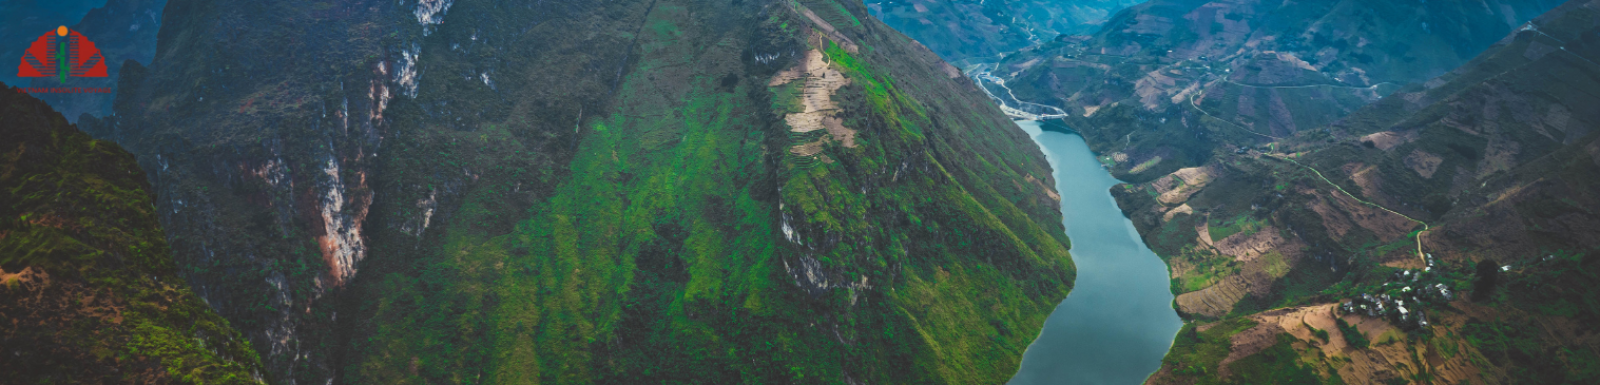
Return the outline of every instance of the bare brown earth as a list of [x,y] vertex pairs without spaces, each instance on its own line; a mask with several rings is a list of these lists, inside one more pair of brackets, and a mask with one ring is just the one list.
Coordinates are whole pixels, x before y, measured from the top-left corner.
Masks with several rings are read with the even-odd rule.
[[1338,203],[1333,201],[1323,194],[1319,194],[1315,190],[1303,189],[1300,193],[1311,197],[1308,207],[1320,217],[1324,227],[1335,241],[1341,240],[1356,227],[1353,220],[1342,210],[1336,207]]
[[[1227,374],[1228,364],[1257,353],[1276,343],[1278,334],[1287,334],[1296,340],[1296,351],[1313,350],[1325,365],[1319,365],[1317,369],[1324,376],[1331,376],[1335,372],[1348,384],[1381,384],[1396,378],[1410,378],[1424,368],[1442,383],[1454,384],[1476,377],[1478,370],[1471,366],[1467,353],[1457,354],[1447,359],[1431,349],[1430,345],[1400,343],[1396,338],[1406,338],[1401,331],[1382,319],[1353,315],[1337,315],[1335,311],[1336,303],[1323,304],[1272,310],[1248,316],[1259,325],[1237,334],[1231,338],[1230,355],[1219,364],[1219,371]],[[1356,327],[1372,344],[1365,348],[1350,346],[1335,321],[1339,318]],[[1438,320],[1443,327],[1459,326],[1465,322],[1466,316]],[[1328,339],[1324,341],[1316,336],[1313,328],[1327,333]],[[1463,341],[1457,341],[1464,350],[1469,349]],[[1434,338],[1452,338],[1441,334]]]
[[[0,319],[0,340],[41,344],[28,348],[75,362],[85,366],[120,366],[121,376],[130,383],[164,383],[172,381],[165,369],[148,357],[111,357],[127,342],[116,340],[113,329],[122,325],[126,301],[115,297],[107,290],[96,290],[80,283],[54,279],[41,268],[27,267],[19,271],[11,272],[0,270],[0,294],[4,294],[5,301],[0,301],[0,313],[8,316]],[[73,333],[69,325],[98,324],[107,326],[91,334]],[[32,330],[56,331],[51,335],[34,335],[18,332]],[[0,383],[10,383],[1,376]]]
[[1381,183],[1382,185],[1381,177],[1377,171],[1377,167],[1373,165],[1356,163],[1347,165],[1344,170],[1351,180],[1355,182],[1360,189],[1360,194],[1369,200],[1382,205],[1386,205],[1386,197],[1382,196]]
[[1208,221],[1199,221],[1194,230],[1198,233],[1198,239],[1200,243],[1208,247],[1214,247],[1215,244],[1210,235]]
[[1420,225],[1399,215],[1363,204],[1346,195],[1336,192],[1330,192],[1318,190],[1317,194],[1331,202],[1332,206],[1340,210],[1353,222],[1358,226],[1374,233],[1382,242],[1391,242],[1405,235],[1414,228]]
[[[1504,261],[1521,261],[1540,254],[1548,245],[1527,232],[1529,227],[1560,234],[1600,234],[1600,219],[1582,212],[1565,212],[1545,217],[1528,216],[1517,207],[1566,200],[1575,202],[1585,207],[1595,207],[1594,198],[1558,181],[1540,180],[1531,183],[1506,186],[1488,194],[1493,200],[1483,205],[1471,216],[1448,224],[1430,232],[1427,241],[1428,248],[1442,258],[1470,260],[1493,259]],[[1600,237],[1574,237],[1568,240],[1574,248],[1586,249],[1600,247]],[[1471,255],[1456,250],[1476,250]]]
[[1403,133],[1391,131],[1386,131],[1369,134],[1360,138],[1359,142],[1366,143],[1372,143],[1374,147],[1386,151],[1396,146],[1407,143],[1417,138],[1416,132],[1411,132]]
[[1171,221],[1176,215],[1181,214],[1194,214],[1194,209],[1187,204],[1182,204],[1166,212],[1163,217],[1163,222]]
[[1164,105],[1163,100],[1170,100],[1171,94],[1180,91],[1184,87],[1175,87],[1177,80],[1157,70],[1148,73],[1136,82],[1135,91],[1139,96],[1141,104],[1148,110],[1158,110]]
[[1043,192],[1049,198],[1059,203],[1061,199],[1060,195],[1051,186],[1047,186],[1043,181],[1030,174],[1025,176],[1025,181],[1032,184]]
[[1180,277],[1189,272],[1194,271],[1194,266],[1185,259],[1175,258],[1168,261],[1167,264],[1169,266],[1170,278],[1175,279]]
[[[26,293],[14,297],[16,309],[21,309],[27,311],[9,315],[21,319],[35,319],[53,323],[70,322],[78,318],[99,318],[113,324],[121,324],[123,305],[108,293],[93,292],[77,285],[56,283],[43,269],[27,267],[13,273],[0,269],[0,284],[14,293]],[[62,291],[72,294],[63,296],[52,295],[57,291]],[[48,314],[53,310],[63,312],[54,316],[42,316]]]
[[[1569,318],[1527,314],[1514,308],[1488,307],[1459,299],[1429,313],[1433,316],[1433,330],[1430,334],[1431,342],[1411,337],[1384,319],[1352,314],[1337,315],[1335,302],[1271,310],[1247,316],[1259,324],[1230,337],[1230,353],[1218,366],[1219,373],[1226,377],[1231,363],[1260,352],[1276,343],[1278,334],[1287,334],[1296,340],[1293,346],[1305,360],[1309,351],[1314,351],[1317,358],[1309,361],[1325,377],[1335,374],[1346,384],[1384,384],[1401,379],[1410,379],[1424,372],[1433,377],[1433,384],[1501,384],[1507,376],[1502,369],[1482,366],[1488,360],[1462,337],[1463,327],[1471,320],[1515,320],[1540,334],[1540,338],[1578,349],[1600,345],[1600,332]],[[1337,325],[1338,318],[1353,326],[1371,343],[1365,348],[1352,347]],[[1178,383],[1173,376],[1157,372],[1148,383]],[[1316,336],[1313,328],[1327,333],[1328,339],[1324,341]],[[1454,353],[1440,351],[1442,345],[1452,345]],[[1207,324],[1197,328],[1203,332],[1216,324]]]
[[[1573,134],[1591,133],[1600,114],[1578,106],[1595,106],[1592,92],[1565,93],[1576,79],[1552,75],[1530,80],[1528,74],[1565,72],[1524,70],[1522,74],[1492,66],[1491,79],[1476,88],[1447,87],[1452,78],[1430,83],[1428,88],[1444,90],[1433,95],[1399,95],[1390,101],[1410,109],[1431,105],[1439,115],[1416,114],[1426,119],[1369,125],[1342,139],[1351,152],[1325,151],[1330,148],[1288,139],[1277,144],[1292,151],[1307,151],[1309,159],[1347,165],[1319,170],[1358,198],[1352,198],[1325,183],[1293,184],[1283,208],[1306,209],[1321,218],[1276,225],[1301,231],[1283,235],[1342,244],[1348,249],[1372,250],[1369,231],[1395,259],[1367,260],[1398,268],[1423,268],[1406,234],[1423,226],[1404,217],[1363,202],[1368,201],[1428,222],[1432,229],[1418,235],[1422,251],[1434,255],[1451,272],[1487,258],[1535,271],[1533,260],[1552,250],[1593,250],[1599,246],[1600,222],[1593,166],[1600,166],[1600,143]],[[1427,383],[1440,384],[1487,384],[1526,383],[1527,376],[1516,352],[1479,352],[1465,337],[1468,323],[1489,322],[1521,329],[1538,337],[1511,342],[1540,347],[1547,352],[1594,352],[1600,344],[1600,330],[1575,319],[1540,313],[1524,299],[1495,299],[1480,305],[1465,300],[1465,279],[1451,284],[1460,296],[1452,303],[1424,305],[1432,328],[1408,334],[1384,319],[1357,315],[1335,316],[1333,302],[1272,310],[1247,316],[1261,324],[1231,337],[1231,352],[1213,373],[1227,374],[1228,366],[1277,343],[1285,335],[1292,337],[1301,362],[1312,366],[1326,378],[1336,374],[1345,384]],[[1189,314],[1216,314],[1221,307],[1206,303],[1227,287],[1222,283],[1178,297],[1178,306]],[[1559,55],[1564,59],[1555,68],[1579,67],[1590,74],[1597,65],[1587,61],[1566,62],[1575,46],[1535,42],[1527,46],[1528,58]],[[1236,93],[1240,115],[1267,113],[1266,92]],[[1242,254],[1229,239],[1211,240],[1200,222],[1196,242],[1233,255]],[[1350,346],[1335,322],[1341,319],[1353,325],[1372,344],[1361,348]],[[1426,194],[1448,195],[1452,207],[1438,212],[1416,213]],[[1174,373],[1179,368],[1162,368],[1149,383],[1167,383],[1192,376]],[[1247,266],[1236,277],[1251,291],[1250,272],[1268,270]],[[1184,201],[1206,212],[1228,210],[1218,205]],[[1591,383],[1584,372],[1570,372],[1567,382]],[[1172,181],[1156,189],[1158,197],[1178,188]],[[1585,1],[1583,5],[1586,12],[1600,9],[1600,1]],[[1596,25],[1591,12],[1578,23],[1590,28]],[[1174,275],[1198,269],[1175,263]],[[1282,173],[1283,169],[1261,168],[1259,176]],[[1380,113],[1357,116],[1366,120],[1391,111],[1374,109]],[[1541,290],[1575,290],[1552,284]],[[1300,301],[1336,301],[1304,296]],[[1316,336],[1318,330],[1328,333],[1327,341]],[[1536,31],[1519,36],[1524,41]]]
[[1517,166],[1516,158],[1521,152],[1520,146],[1517,142],[1508,140],[1491,140],[1486,150],[1486,153],[1478,168],[1478,177],[1481,178],[1488,176],[1496,172],[1508,171]]
[[[1160,203],[1171,206],[1185,202],[1193,195],[1197,193],[1214,180],[1219,172],[1213,167],[1194,167],[1181,169],[1165,177],[1161,178],[1156,182],[1157,192],[1161,194],[1157,199]],[[1162,189],[1163,184],[1170,188]]]
[[1247,262],[1255,259],[1266,253],[1281,249],[1291,242],[1281,236],[1279,229],[1271,226],[1266,226],[1258,231],[1251,233],[1243,232],[1231,235],[1215,243],[1214,248],[1223,254],[1231,256],[1237,261]]
[[[1215,318],[1231,312],[1235,304],[1248,294],[1267,296],[1273,284],[1287,273],[1290,266],[1300,259],[1305,244],[1297,239],[1282,238],[1279,229],[1269,226],[1251,234],[1239,233],[1214,243],[1210,238],[1206,220],[1201,222],[1196,228],[1198,241],[1223,255],[1232,257],[1237,261],[1244,262],[1239,272],[1224,278],[1219,282],[1203,289],[1178,295],[1176,301],[1181,312]],[[1173,274],[1178,274],[1178,270],[1173,270]]]
[[817,26],[826,37],[842,47],[847,51],[853,54],[858,53],[860,47],[850,39],[842,34],[832,25],[808,8],[798,2],[789,3],[801,14],[808,18],[813,24]]
[[1277,343],[1277,335],[1284,332],[1283,328],[1276,322],[1278,318],[1295,311],[1295,309],[1278,309],[1257,314],[1249,317],[1260,322],[1256,326],[1238,333],[1231,337],[1230,354],[1221,361],[1218,369],[1224,378],[1228,376],[1228,365],[1238,360],[1259,352]]
[[1213,318],[1220,317],[1232,311],[1234,305],[1248,293],[1248,283],[1237,274],[1223,279],[1221,282],[1201,290],[1180,294],[1176,298],[1180,311],[1187,314],[1195,314]]
[[828,63],[824,54],[813,49],[805,52],[804,57],[796,66],[778,73],[768,83],[769,87],[781,86],[794,81],[804,82],[801,100],[804,111],[785,115],[785,120],[792,132],[803,133],[824,130],[829,133],[829,137],[791,147],[790,153],[800,156],[812,156],[821,152],[825,141],[831,140],[836,141],[847,147],[856,147],[855,139],[856,131],[844,126],[842,119],[837,117],[838,105],[832,98],[839,89],[849,84],[850,80]]

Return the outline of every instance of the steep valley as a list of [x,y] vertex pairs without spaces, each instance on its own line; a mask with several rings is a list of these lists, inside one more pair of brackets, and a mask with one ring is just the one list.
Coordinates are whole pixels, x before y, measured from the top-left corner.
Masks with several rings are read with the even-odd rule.
[[[1231,271],[1255,292],[1226,309],[1183,307],[1185,296],[1207,296],[1209,288],[1179,295],[1180,310],[1200,320],[1221,319],[1181,333],[1167,366],[1151,383],[1203,383],[1228,379],[1225,369],[1259,357],[1246,366],[1283,374],[1297,371],[1347,383],[1407,382],[1486,383],[1581,383],[1599,376],[1594,329],[1581,327],[1599,316],[1592,269],[1597,260],[1595,182],[1600,171],[1594,149],[1599,118],[1592,110],[1600,83],[1595,34],[1600,28],[1600,3],[1574,0],[1526,24],[1464,66],[1423,84],[1409,86],[1327,127],[1330,135],[1301,134],[1275,143],[1272,150],[1222,155],[1202,169],[1214,176],[1187,199],[1151,199],[1167,178],[1119,190],[1119,200],[1162,256],[1200,268],[1174,273],[1174,281],[1219,282],[1204,275]],[[1273,270],[1253,267],[1249,255],[1202,241],[1219,236],[1216,226],[1234,226],[1240,221],[1260,224],[1223,239],[1255,238],[1294,266],[1281,279],[1270,279]],[[1260,334],[1283,336],[1258,343],[1243,342],[1242,336],[1264,329]],[[1215,361],[1215,348],[1231,352],[1226,361]],[[1192,207],[1178,214],[1170,207]]]
[[1594,147],[1596,66],[1596,4],[1590,1],[1389,2],[1154,1],[1119,11],[1098,33],[1060,38],[1012,52],[979,67],[975,77],[1015,114],[1067,115],[1044,126],[1083,136],[1112,173],[1128,183],[1111,190],[1146,242],[1169,266],[1175,308],[1188,320],[1151,383],[1587,383],[1600,376],[1594,328],[1596,311],[1594,181],[1600,179]]
[[80,120],[83,130],[127,147],[150,177],[174,257],[196,293],[243,334],[259,353],[268,383],[992,383],[1009,377],[1050,311],[1070,290],[1074,275],[1048,166],[1039,151],[967,78],[932,52],[872,18],[861,2],[721,0],[499,2],[470,0],[279,2],[168,0],[153,62],[123,67],[113,116]]
[[[116,63],[109,78],[73,79],[75,86],[115,87],[115,95],[29,94],[0,84],[0,383],[531,384],[747,383],[939,384],[1136,382],[1151,384],[1584,384],[1600,375],[1600,182],[1600,0],[1330,1],[1244,0],[289,0],[108,0],[70,28],[89,32]],[[93,4],[0,4],[0,36],[37,36],[44,16],[80,15]]]

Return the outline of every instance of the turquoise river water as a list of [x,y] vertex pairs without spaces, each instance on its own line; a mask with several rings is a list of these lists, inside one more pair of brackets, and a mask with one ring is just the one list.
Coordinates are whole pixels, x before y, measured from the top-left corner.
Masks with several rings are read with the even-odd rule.
[[1119,182],[1102,167],[1081,137],[1076,135],[1042,131],[1037,121],[1017,121],[1019,125],[1040,145],[1053,169],[1067,234],[1072,242],[1071,252],[1078,271],[1074,290],[1049,316],[1041,333],[1025,353],[1018,373],[1008,383],[1012,385],[1060,384],[1127,385],[1140,384],[1160,366],[1160,362],[1181,326],[1181,321],[1171,305],[1174,298],[1170,291],[1168,271],[1164,263],[1144,245],[1131,222],[1121,212],[1108,190]]

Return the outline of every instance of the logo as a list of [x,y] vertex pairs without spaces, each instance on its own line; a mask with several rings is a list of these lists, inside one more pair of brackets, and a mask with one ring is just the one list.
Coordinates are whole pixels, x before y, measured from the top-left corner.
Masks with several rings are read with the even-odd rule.
[[45,34],[36,39],[25,52],[18,69],[18,77],[54,77],[65,85],[67,77],[108,77],[104,58],[94,44],[81,34],[62,25],[54,31]]

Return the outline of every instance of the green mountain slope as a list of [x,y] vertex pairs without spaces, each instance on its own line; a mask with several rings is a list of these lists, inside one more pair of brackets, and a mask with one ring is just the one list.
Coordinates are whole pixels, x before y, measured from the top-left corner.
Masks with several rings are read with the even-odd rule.
[[260,367],[258,356],[230,325],[206,306],[179,277],[151,203],[147,181],[129,154],[110,142],[92,140],[44,103],[8,86],[0,89],[0,183],[0,320],[0,371],[8,384],[59,383],[90,384],[133,383],[234,384],[258,383]]
[[1080,35],[1094,32],[1114,13],[1139,1],[1127,0],[867,0],[866,4],[872,14],[889,26],[908,35],[948,60],[955,62],[997,60],[1000,55],[1052,40],[1061,35]]
[[1181,168],[1202,165],[1213,153],[1262,144],[1326,125],[1410,82],[1421,82],[1454,69],[1527,20],[1560,3],[1556,1],[1514,0],[1480,2],[1288,1],[1213,2],[1193,0],[1156,0],[1133,6],[1119,13],[1094,35],[1065,38],[1008,56],[992,70],[1020,100],[1062,107],[1067,112],[1066,124],[1085,135],[1094,150],[1111,157],[1117,177],[1144,182]]
[[188,280],[261,351],[270,382],[409,383],[869,382],[882,383],[990,383],[1008,378],[1051,310],[1068,292],[1074,275],[1047,164],[1038,149],[970,81],[931,52],[870,17],[861,3],[845,1],[448,1],[293,4],[171,0],[166,11],[157,58],[149,67],[124,69],[115,118],[85,122],[89,131],[128,146],[154,177],[163,218]]
[[[1600,2],[1572,1],[1524,25],[1462,67],[1421,85],[1409,86],[1340,120],[1323,132],[1306,132],[1274,142],[1271,150],[1219,156],[1202,166],[1116,191],[1119,200],[1147,240],[1173,267],[1179,310],[1199,321],[1185,329],[1153,383],[1218,383],[1244,380],[1243,373],[1308,376],[1348,383],[1389,382],[1586,383],[1600,377],[1592,327],[1600,313],[1594,270],[1600,231],[1596,181],[1600,181],[1600,116],[1593,111],[1600,82]],[[1364,295],[1389,296],[1388,300],[1365,300]]]

